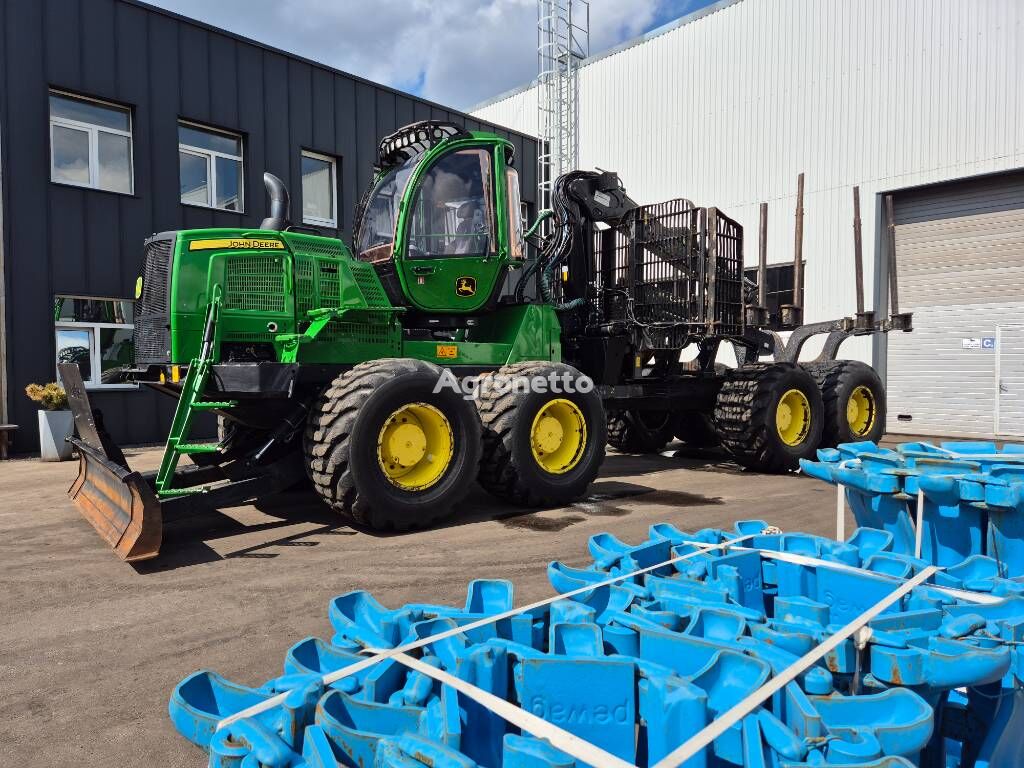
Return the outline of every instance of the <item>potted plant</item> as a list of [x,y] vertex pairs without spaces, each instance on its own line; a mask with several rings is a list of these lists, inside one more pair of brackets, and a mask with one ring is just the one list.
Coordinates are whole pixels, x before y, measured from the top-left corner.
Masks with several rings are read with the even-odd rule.
[[65,390],[58,383],[52,382],[44,385],[29,384],[25,390],[28,397],[41,406],[38,415],[41,461],[62,461],[72,458],[72,445],[65,439],[73,435],[74,423],[72,412],[67,409],[68,401]]

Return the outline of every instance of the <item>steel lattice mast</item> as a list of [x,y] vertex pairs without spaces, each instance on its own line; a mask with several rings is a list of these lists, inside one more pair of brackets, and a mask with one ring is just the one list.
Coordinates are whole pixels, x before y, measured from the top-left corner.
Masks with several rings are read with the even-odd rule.
[[589,2],[585,0],[538,0],[538,78],[537,82],[538,114],[538,169],[539,207],[550,208],[552,184],[559,174],[578,168],[578,124],[579,120],[578,71],[580,64],[589,54]]

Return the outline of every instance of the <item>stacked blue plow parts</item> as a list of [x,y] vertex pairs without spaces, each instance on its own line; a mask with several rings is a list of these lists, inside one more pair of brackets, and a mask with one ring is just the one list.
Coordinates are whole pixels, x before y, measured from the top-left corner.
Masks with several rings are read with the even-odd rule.
[[[1024,445],[983,442],[946,442],[936,446],[925,443],[907,443],[890,450],[869,442],[842,444],[837,448],[818,451],[819,462],[801,461],[805,474],[844,487],[848,503],[859,526],[884,530],[893,536],[887,555],[894,572],[907,573],[922,562],[943,566],[948,581],[959,581],[964,588],[1001,594],[1022,591],[1024,585],[1014,581],[1024,574]],[[915,526],[920,506],[921,531]]]
[[[989,481],[1002,480],[1001,515],[1011,516],[1011,480],[998,463],[973,462],[962,471],[979,489],[930,485],[941,473],[921,471],[922,458],[872,449],[867,454],[830,456],[813,470],[821,477],[854,469],[866,477],[856,487],[843,475],[865,523],[846,541],[776,530],[761,521],[741,521],[730,531],[709,528],[688,534],[668,523],[653,525],[645,541],[630,545],[605,532],[588,540],[592,563],[584,569],[551,562],[547,576],[558,595],[516,610],[511,582],[473,580],[463,606],[415,604],[389,609],[364,590],[340,595],[329,603],[331,638],[304,638],[288,649],[279,675],[256,687],[243,686],[204,669],[178,683],[169,702],[170,717],[180,734],[206,752],[215,767],[505,768],[564,768],[577,765],[790,768],[839,765],[866,768],[982,766],[996,768],[1024,765],[1023,598],[1014,579],[1012,528],[979,507],[962,541],[949,541],[938,531],[928,553],[943,560],[938,570],[907,552],[897,514],[886,506],[912,481],[934,494],[934,520],[972,502],[988,504]],[[985,554],[994,540],[1001,557]]]

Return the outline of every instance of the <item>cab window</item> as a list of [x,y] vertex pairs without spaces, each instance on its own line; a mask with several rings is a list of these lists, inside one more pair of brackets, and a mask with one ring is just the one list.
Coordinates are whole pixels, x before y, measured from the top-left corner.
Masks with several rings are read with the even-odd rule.
[[492,177],[490,153],[483,149],[464,149],[443,156],[423,177],[416,191],[408,240],[408,258],[425,258],[483,256],[491,253],[493,242],[493,230]]
[[418,155],[381,175],[367,197],[355,239],[357,256],[362,260],[372,262],[384,261],[391,258],[400,204],[406,185],[422,155]]
[[510,240],[510,257],[514,259],[524,259],[524,229],[518,173],[514,168],[506,169],[508,205],[508,213]]

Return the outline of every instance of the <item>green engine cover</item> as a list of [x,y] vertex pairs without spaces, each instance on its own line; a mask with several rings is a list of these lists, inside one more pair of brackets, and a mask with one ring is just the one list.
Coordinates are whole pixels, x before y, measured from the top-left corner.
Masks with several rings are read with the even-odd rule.
[[[199,355],[208,303],[215,285],[221,286],[222,302],[217,337],[220,346],[215,355],[218,362],[266,360],[306,363],[349,364],[386,357],[412,357],[449,365],[494,367],[523,360],[561,360],[560,324],[552,308],[545,305],[518,305],[498,308],[483,315],[451,339],[431,340],[404,338],[402,319],[406,307],[393,307],[373,266],[353,258],[347,246],[338,239],[300,233],[227,229],[178,231],[170,267],[170,364],[187,364]],[[332,317],[325,323],[314,320],[328,309]]]

